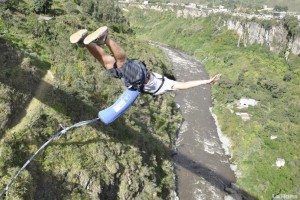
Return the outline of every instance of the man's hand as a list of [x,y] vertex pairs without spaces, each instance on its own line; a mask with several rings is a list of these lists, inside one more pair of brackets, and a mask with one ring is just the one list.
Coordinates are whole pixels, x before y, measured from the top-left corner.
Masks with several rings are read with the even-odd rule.
[[215,84],[220,78],[222,74],[218,74],[216,75],[210,79],[209,80],[210,85],[211,84]]

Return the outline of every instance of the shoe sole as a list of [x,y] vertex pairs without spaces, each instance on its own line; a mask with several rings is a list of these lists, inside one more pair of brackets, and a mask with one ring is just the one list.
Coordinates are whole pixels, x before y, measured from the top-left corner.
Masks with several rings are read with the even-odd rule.
[[85,29],[81,29],[83,30],[80,30],[70,36],[70,42],[74,44],[80,41],[84,35],[85,35],[89,32]]
[[95,41],[103,36],[105,32],[107,32],[108,29],[107,26],[102,26],[104,27],[101,27],[94,32],[87,36],[84,40],[84,44],[87,45],[94,41]]

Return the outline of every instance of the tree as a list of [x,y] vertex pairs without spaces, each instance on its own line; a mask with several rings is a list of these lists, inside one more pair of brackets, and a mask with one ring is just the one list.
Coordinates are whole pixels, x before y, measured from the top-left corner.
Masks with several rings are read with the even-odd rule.
[[50,10],[52,5],[52,0],[33,0],[31,4],[31,10],[36,13],[42,13],[46,14],[49,13]]
[[248,73],[248,69],[247,68],[243,68],[245,69],[242,69],[238,77],[238,80],[236,82],[237,85],[243,85],[243,83],[245,80],[245,76],[244,76],[247,71]]
[[87,0],[89,1],[85,1],[81,2],[80,6],[83,8],[83,11],[96,18],[97,19],[103,20],[106,21],[118,22],[122,21],[122,17],[120,13],[120,8],[116,5],[116,1],[114,0],[109,0],[95,1]]
[[272,28],[273,24],[272,20],[263,20],[261,23],[263,27],[267,30],[270,30]]
[[300,31],[299,24],[297,17],[288,15],[289,16],[284,17],[283,21],[284,27],[288,30],[288,34],[290,38],[294,38]]
[[9,31],[11,26],[13,25],[13,21],[9,19],[12,19],[13,15],[11,11],[8,9],[0,13],[0,18],[1,18],[3,23],[4,23],[6,27],[5,28]]
[[[20,1],[18,0],[6,0],[5,2],[4,0],[4,5],[6,9],[8,9],[15,10],[18,5]],[[0,6],[2,2],[0,0]]]
[[77,4],[69,1],[64,4],[64,5],[66,12],[70,14],[71,13],[75,13],[73,14],[79,13],[78,9],[77,8]]
[[275,11],[282,12],[287,12],[288,11],[288,7],[287,6],[283,6],[275,5],[274,8]]
[[286,72],[284,75],[283,80],[287,82],[292,80],[293,77],[291,73],[290,72]]

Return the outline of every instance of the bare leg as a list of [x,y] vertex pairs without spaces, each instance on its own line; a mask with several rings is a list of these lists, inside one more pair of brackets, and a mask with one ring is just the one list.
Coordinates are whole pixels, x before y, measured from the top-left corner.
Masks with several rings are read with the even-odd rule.
[[91,43],[85,46],[94,57],[107,69],[112,69],[115,63],[117,64],[117,67],[121,67],[126,61],[126,54],[124,50],[115,42],[112,39],[108,38],[107,38],[105,42],[108,47],[112,53],[114,55],[112,56],[110,55],[105,52],[105,50],[96,44],[95,43]]
[[108,47],[112,53],[116,61],[117,66],[118,68],[122,66],[126,61],[126,54],[124,50],[114,41],[108,37],[105,42],[105,43]]
[[91,44],[85,45],[85,46],[94,57],[101,63],[104,68],[109,69],[113,68],[114,64],[116,61],[116,59],[112,56],[106,53],[105,50],[100,47],[94,43],[89,43]]
[[[108,31],[108,26],[104,26],[99,28],[95,31],[84,38],[83,43],[88,49],[93,56],[106,68],[112,68],[115,63],[118,68],[119,68],[123,66],[123,65],[126,61],[126,54],[125,52],[116,42],[109,38]],[[82,38],[82,33],[80,32],[88,33],[85,29],[74,34],[70,37],[70,41],[73,43],[77,42],[76,38]],[[106,44],[107,46],[110,50],[113,55],[113,59],[111,58],[112,56],[108,55],[102,48],[96,45],[96,44],[101,45]],[[94,43],[94,45],[91,44]]]

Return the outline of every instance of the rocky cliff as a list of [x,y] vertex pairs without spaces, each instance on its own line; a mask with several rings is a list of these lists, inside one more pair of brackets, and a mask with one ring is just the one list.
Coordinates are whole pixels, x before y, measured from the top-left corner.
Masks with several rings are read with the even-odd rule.
[[239,40],[237,42],[238,46],[242,45],[247,46],[247,45],[256,43],[267,46],[269,50],[278,54],[283,52],[287,57],[289,53],[292,53],[298,55],[300,54],[300,38],[299,36],[292,39],[288,37],[288,32],[282,24],[268,28],[263,27],[261,24],[254,22],[243,22],[239,20],[231,19],[224,21],[224,25],[227,29],[235,31],[239,36]]
[[[290,52],[298,56],[300,53],[300,35],[292,39],[288,37],[288,32],[282,24],[266,28],[262,25],[256,22],[250,22],[236,19],[232,18],[224,21],[224,25],[227,29],[235,31],[239,36],[239,40],[237,42],[237,46],[242,45],[247,46],[256,43],[268,46],[269,50],[278,54],[284,52],[287,58]],[[213,10],[201,10],[189,8],[177,10],[176,17],[194,17],[192,18],[199,17],[206,17],[212,14],[218,12]]]
[[[288,38],[288,32],[285,27],[281,24],[279,25],[266,28],[262,25],[257,22],[250,22],[245,20],[239,19],[234,19],[234,17],[224,21],[224,25],[227,29],[235,31],[239,36],[237,43],[237,45],[242,45],[247,46],[256,43],[268,46],[269,50],[278,54],[281,53],[285,53],[286,57],[291,53],[298,55],[300,54],[300,36],[296,36],[295,38]],[[218,12],[213,10],[201,10],[189,8],[183,8],[185,9],[180,9],[176,11],[177,17],[186,17],[184,18],[191,17],[206,17],[212,14]]]
[[[230,30],[234,30],[239,36],[237,43],[238,46],[245,46],[250,45],[256,43],[266,46],[269,50],[278,54],[283,52],[287,56],[291,53],[298,55],[300,54],[300,36],[296,36],[295,38],[288,38],[288,32],[285,27],[281,24],[276,26],[268,27],[267,28],[258,22],[252,22],[248,20],[243,20],[243,17],[237,18],[233,16],[224,20],[223,26]],[[190,8],[179,6],[171,6],[163,5],[165,6],[153,5],[134,5],[142,9],[150,9],[160,11],[170,11],[175,12],[177,17],[182,17],[186,18],[190,17],[194,18],[201,17],[206,17],[212,14],[216,13],[220,13],[222,11],[215,9],[200,9]],[[246,19],[250,17],[245,15],[244,18]],[[230,12],[225,12],[228,14]]]

